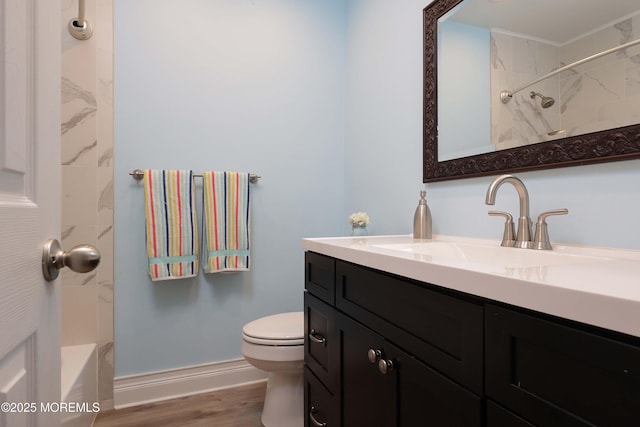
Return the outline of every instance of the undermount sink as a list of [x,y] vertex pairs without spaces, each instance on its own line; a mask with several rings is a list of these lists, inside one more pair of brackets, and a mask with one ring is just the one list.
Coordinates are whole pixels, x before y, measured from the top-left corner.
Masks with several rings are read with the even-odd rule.
[[609,260],[603,257],[562,253],[551,251],[513,248],[461,242],[427,241],[423,242],[388,244],[375,244],[370,246],[381,249],[431,257],[433,261],[442,260],[462,261],[463,262],[498,266],[506,268],[526,268],[542,266],[588,263]]

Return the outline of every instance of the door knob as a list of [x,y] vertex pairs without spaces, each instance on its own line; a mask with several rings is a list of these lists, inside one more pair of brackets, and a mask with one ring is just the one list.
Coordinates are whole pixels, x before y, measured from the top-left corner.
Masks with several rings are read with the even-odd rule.
[[90,272],[96,268],[100,260],[100,253],[96,248],[90,245],[80,245],[73,247],[70,251],[66,252],[62,250],[57,239],[50,239],[45,242],[43,251],[42,264],[44,278],[48,281],[55,280],[58,276],[60,268],[68,267],[73,271],[80,273]]

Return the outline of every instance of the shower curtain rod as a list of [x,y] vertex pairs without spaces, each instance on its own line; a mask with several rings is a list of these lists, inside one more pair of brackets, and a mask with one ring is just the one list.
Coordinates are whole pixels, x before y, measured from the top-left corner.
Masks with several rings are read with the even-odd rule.
[[71,35],[75,38],[79,40],[85,40],[90,39],[93,33],[93,29],[91,25],[85,18],[85,0],[79,0],[78,11],[78,16],[70,20],[68,24],[68,29]]
[[[136,169],[129,173],[130,177],[131,176],[136,180],[142,180],[144,176],[144,171],[140,169]],[[249,175],[249,180],[251,183],[255,183],[262,177],[258,175],[252,173],[250,174]],[[196,177],[201,177],[204,175],[201,173],[194,173],[193,176]]]
[[640,39],[638,39],[610,49],[601,52],[582,59],[568,65],[562,67],[551,72],[524,85],[513,91],[503,90],[500,94],[501,101],[505,104],[509,102],[515,93],[519,92],[543,80],[553,76],[569,69],[590,61],[594,60],[607,55],[630,47],[635,45],[640,44]]

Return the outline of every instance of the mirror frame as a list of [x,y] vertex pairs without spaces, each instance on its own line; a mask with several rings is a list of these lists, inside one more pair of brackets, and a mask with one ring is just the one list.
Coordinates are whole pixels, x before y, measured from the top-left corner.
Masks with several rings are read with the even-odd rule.
[[424,39],[423,88],[424,92],[423,117],[423,183],[507,173],[562,167],[575,166],[593,163],[626,160],[640,158],[640,124],[617,128],[514,148],[445,161],[438,161],[438,130],[437,49],[438,19],[464,0],[433,0],[423,11]]

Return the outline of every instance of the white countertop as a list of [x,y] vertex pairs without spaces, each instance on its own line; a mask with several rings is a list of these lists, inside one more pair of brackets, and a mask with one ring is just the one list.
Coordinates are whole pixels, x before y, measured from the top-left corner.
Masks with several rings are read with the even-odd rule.
[[[529,249],[499,248],[500,241],[435,235],[433,240],[414,241],[411,235],[386,236],[314,238],[303,239],[303,247],[308,250],[372,268],[474,295],[640,337],[640,251],[559,244],[554,244],[553,251],[537,251]],[[483,251],[492,256],[483,261],[481,257],[447,256],[411,249],[418,246],[428,249],[428,244],[446,242]],[[513,255],[527,260],[501,264],[501,256],[495,253],[505,253],[508,259]],[[528,253],[533,258],[540,256],[548,258],[551,262],[529,262]],[[559,262],[553,262],[557,254]]]

